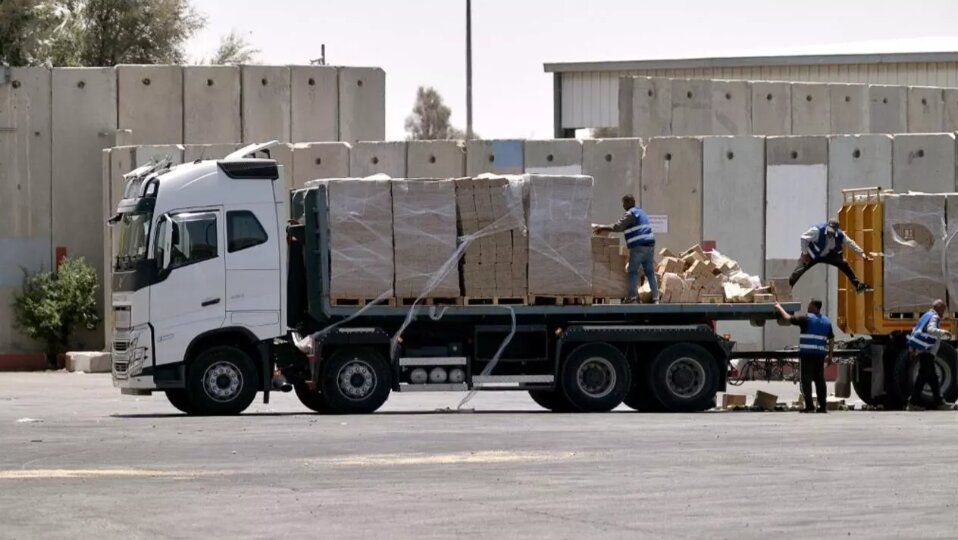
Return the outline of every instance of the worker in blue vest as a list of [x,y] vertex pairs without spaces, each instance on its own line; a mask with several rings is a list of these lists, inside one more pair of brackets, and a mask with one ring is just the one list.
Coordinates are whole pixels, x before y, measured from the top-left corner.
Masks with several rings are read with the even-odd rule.
[[822,263],[836,267],[847,276],[857,292],[862,292],[870,290],[869,286],[859,280],[843,255],[843,248],[847,247],[853,252],[867,261],[873,260],[868,254],[841,230],[837,220],[831,220],[827,222],[810,228],[801,237],[801,243],[802,251],[799,262],[789,280],[790,285],[794,286],[805,272],[817,264]]
[[803,412],[809,413],[815,411],[811,390],[814,381],[818,404],[817,413],[827,413],[827,389],[824,372],[825,364],[831,364],[834,344],[834,334],[831,322],[821,311],[823,304],[820,300],[811,300],[808,305],[806,315],[789,315],[780,304],[776,304],[779,318],[800,327],[799,352],[801,379],[801,388],[805,406]]
[[651,289],[651,303],[658,303],[658,292],[656,278],[654,271],[654,255],[655,239],[648,215],[642,209],[637,206],[633,195],[628,194],[621,197],[625,213],[619,221],[612,225],[601,225],[594,228],[594,232],[622,232],[629,250],[628,273],[628,289],[624,302],[633,303],[637,301],[638,288],[639,284],[638,273],[640,266]]
[[936,369],[936,358],[941,340],[951,340],[953,336],[949,332],[940,328],[940,321],[946,309],[946,304],[943,300],[939,299],[933,303],[933,307],[921,316],[909,335],[907,345],[912,357],[919,362],[919,369],[907,407],[908,410],[926,410],[921,403],[922,394],[926,385],[930,387],[933,399],[932,405],[934,409],[951,410],[955,406],[943,402],[941,395],[940,384]]

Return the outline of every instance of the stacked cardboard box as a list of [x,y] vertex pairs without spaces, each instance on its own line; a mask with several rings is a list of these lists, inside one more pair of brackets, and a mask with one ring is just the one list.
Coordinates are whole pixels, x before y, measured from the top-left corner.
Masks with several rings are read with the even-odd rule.
[[460,296],[458,262],[453,257],[457,248],[456,207],[456,194],[454,182],[447,180],[416,180],[392,180],[393,239],[395,266],[395,296],[401,298],[419,298],[456,297]]
[[629,292],[627,271],[628,257],[628,252],[622,245],[620,237],[600,236],[593,236],[591,240],[593,261],[592,270],[593,285],[592,290],[592,296],[600,298],[622,298],[636,295],[635,291]]
[[884,255],[884,311],[889,312],[915,312],[924,311],[938,298],[945,299],[946,289],[944,276],[945,236],[945,208],[946,196],[938,194],[883,195],[884,217],[883,251]]
[[464,296],[476,298],[511,297],[524,297],[527,292],[527,276],[528,252],[522,196],[521,180],[517,177],[488,177],[455,179],[455,198],[458,211],[459,233],[468,244],[462,260],[462,283]]
[[666,249],[659,250],[660,261],[657,267],[657,273],[662,276],[660,288],[659,301],[663,303],[719,303],[720,298],[723,294],[722,288],[723,282],[720,268],[712,262],[711,257],[698,244],[678,256]]
[[323,182],[328,186],[330,265],[330,297],[373,299],[392,289],[394,273],[393,246],[393,220],[390,181],[385,180],[332,179]]
[[528,230],[529,234],[529,294],[547,296],[590,296],[592,292],[591,209],[593,178],[588,176],[526,175],[529,194]]

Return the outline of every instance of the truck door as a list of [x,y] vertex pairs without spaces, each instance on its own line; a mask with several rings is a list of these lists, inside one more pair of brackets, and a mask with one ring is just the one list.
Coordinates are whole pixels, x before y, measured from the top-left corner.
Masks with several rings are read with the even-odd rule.
[[280,335],[280,315],[282,294],[280,240],[276,225],[276,212],[274,202],[226,206],[226,312],[230,326],[240,326],[248,329],[261,340]]
[[222,327],[225,319],[225,298],[224,227],[221,207],[173,212],[163,217],[158,224],[156,234],[156,258],[160,263],[155,282],[150,290],[150,319],[154,326],[155,358],[176,362],[184,359],[186,349],[193,338],[209,330]]

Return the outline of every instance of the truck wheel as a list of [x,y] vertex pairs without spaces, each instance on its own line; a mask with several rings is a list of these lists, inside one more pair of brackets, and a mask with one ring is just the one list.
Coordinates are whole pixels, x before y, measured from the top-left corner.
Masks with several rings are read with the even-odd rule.
[[[955,402],[958,397],[958,381],[956,381],[956,360],[958,360],[958,353],[950,343],[941,343],[936,358],[936,368],[940,385],[942,399],[947,402]],[[902,398],[902,405],[906,404],[914,386],[914,382],[917,377],[919,365],[917,361],[910,361],[908,350],[904,349],[900,354],[895,366],[894,379],[894,384]],[[922,395],[922,406],[932,406],[932,395],[930,389],[926,386]]]
[[237,347],[221,345],[213,347],[200,353],[189,366],[188,375],[188,392],[196,414],[211,415],[233,415],[241,413],[251,404],[257,393],[257,372],[249,355]]
[[621,403],[631,387],[631,370],[625,357],[621,351],[610,345],[602,343],[591,343],[579,346],[567,356],[560,371],[561,383],[560,388],[567,401],[577,410],[583,412],[604,412],[612,410]]
[[650,380],[649,365],[651,363],[644,359],[633,371],[633,380],[632,387],[626,395],[623,401],[627,406],[641,412],[661,412],[665,411],[664,406],[660,403],[652,392],[649,384]]
[[864,370],[864,366],[859,365],[855,367],[852,379],[852,385],[857,396],[865,403],[874,407],[880,405],[884,405],[884,400],[878,397],[873,397],[871,393],[872,391],[872,372]]
[[575,407],[567,400],[562,392],[558,390],[530,390],[529,395],[537,404],[544,408],[553,412],[563,413],[570,412],[576,412]]
[[388,398],[390,391],[390,375],[383,357],[377,352],[367,347],[348,347],[339,350],[323,363],[322,374],[320,382],[325,400],[329,406],[329,414],[367,414],[376,411]]
[[681,343],[665,347],[654,359],[650,367],[650,388],[657,401],[661,403],[666,410],[673,412],[695,412],[711,409],[715,404],[715,397],[718,386],[718,369],[716,359],[710,352],[700,345],[688,343]]
[[294,386],[294,390],[296,395],[302,404],[312,411],[322,414],[330,414],[330,407],[326,400],[324,395],[314,390],[310,390],[305,383],[299,383]]
[[184,389],[178,389],[176,390],[167,390],[165,393],[168,400],[177,410],[187,414],[194,414],[196,410],[192,402],[188,391]]

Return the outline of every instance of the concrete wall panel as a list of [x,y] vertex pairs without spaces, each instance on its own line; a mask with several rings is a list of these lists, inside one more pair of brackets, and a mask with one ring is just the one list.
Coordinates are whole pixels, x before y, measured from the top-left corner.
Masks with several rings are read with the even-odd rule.
[[641,161],[643,149],[642,140],[637,138],[620,138],[618,139],[591,139],[583,141],[583,174],[594,177],[594,189],[592,207],[592,223],[612,224],[619,219],[623,212],[621,197],[626,194],[632,194],[641,205]]
[[944,113],[943,92],[941,88],[923,87],[910,87],[908,93],[908,133],[937,133],[943,131],[944,121]]
[[360,142],[353,145],[350,155],[350,177],[364,177],[380,173],[385,174],[393,178],[402,178],[406,176],[406,164],[407,144],[404,140],[395,142]]
[[579,140],[571,139],[558,139],[556,140],[526,140],[524,144],[524,166],[525,172],[533,174],[568,175],[582,174],[582,144]]
[[385,72],[379,68],[363,68],[345,67],[339,69],[339,140],[351,143],[361,141],[380,141],[385,139]]
[[838,134],[856,134],[868,132],[869,110],[869,104],[868,87],[864,85],[838,84],[828,85],[830,105],[830,128],[829,133]]
[[163,159],[169,159],[171,164],[175,165],[183,163],[184,157],[184,149],[183,145],[139,145],[135,147],[135,167],[139,167],[147,164],[152,161],[157,162]]
[[678,252],[702,241],[702,140],[698,138],[676,138],[654,138],[649,140],[642,162],[641,183],[641,205],[653,221],[656,232],[656,247],[665,247]]
[[317,179],[330,178],[349,178],[350,156],[350,144],[341,142],[322,142],[320,143],[300,143],[295,145],[293,151],[293,167],[294,171],[293,182],[294,188],[303,187],[306,182]]
[[222,159],[239,148],[240,144],[232,144],[225,143],[221,144],[192,144],[184,145],[184,153],[183,162],[190,162],[198,160],[211,160]]
[[677,136],[694,136],[711,134],[712,128],[712,104],[711,81],[702,79],[671,79],[671,134]]
[[524,170],[524,140],[468,140],[466,144],[466,176],[476,176],[487,172],[497,174],[522,174]]
[[954,88],[946,88],[943,95],[945,112],[943,123],[943,131],[948,132],[953,132],[958,131],[958,89]]
[[465,176],[465,146],[463,141],[453,140],[444,140],[442,141],[409,141],[407,148],[407,167],[406,178],[456,178]]
[[330,66],[291,66],[291,140],[295,142],[318,141],[338,141],[338,99],[338,68]]
[[751,110],[751,94],[748,81],[732,81],[712,80],[711,85],[711,104],[712,120],[710,133],[716,135],[745,135],[749,133],[751,128],[750,122]]
[[[823,222],[827,213],[828,141],[826,137],[771,137],[766,140],[766,217],[765,232],[766,250],[765,279],[788,277],[796,265],[800,252],[800,235],[811,226]],[[792,291],[796,300],[805,303],[812,298],[826,300],[828,287],[826,267],[819,265],[806,273]],[[798,327],[783,327],[769,323],[765,328],[765,347],[778,348],[798,344]]]
[[830,109],[829,86],[824,84],[792,83],[791,88],[791,133],[795,135],[813,135],[826,134],[830,132]]
[[189,144],[209,144],[242,141],[241,100],[241,85],[240,68],[235,66],[185,66],[183,70],[183,109],[184,115],[183,142]]
[[[102,220],[103,203],[102,151],[108,144],[117,127],[117,105],[116,80],[113,68],[55,68],[52,74],[52,171],[53,245],[66,247],[69,256],[82,256],[95,268],[101,283],[104,275],[102,251],[104,243],[105,224]],[[80,334],[77,341],[82,349],[98,349],[103,346],[102,332]]]
[[910,190],[930,193],[955,192],[955,165],[956,161],[955,138],[954,134],[901,134],[895,136],[893,143],[893,165],[892,186],[896,192],[903,193]]
[[[241,67],[242,85],[242,126],[243,142],[251,143],[266,142],[271,140],[290,141],[290,68],[285,66],[263,66],[245,65]],[[218,142],[233,142],[231,141],[214,141]]]
[[[669,79],[663,78],[635,77],[631,79],[631,130],[625,131],[620,131],[620,135],[638,137],[671,135],[671,84]],[[627,99],[626,95],[620,94],[620,102]]]
[[[738,261],[745,272],[763,277],[765,268],[764,228],[765,182],[765,141],[763,137],[740,136],[736,137],[706,137],[703,141],[703,240],[714,241],[716,250]],[[726,322],[719,325],[719,333],[731,333],[738,344],[738,350],[761,350],[763,343],[764,329],[752,326],[747,322]]]
[[792,132],[791,106],[791,89],[789,83],[779,82],[751,82],[751,133],[758,135],[786,135]]
[[183,97],[183,70],[182,66],[166,65],[121,65],[116,67],[118,105],[118,128],[133,130],[133,144],[162,144],[181,143],[183,139]]
[[905,133],[908,129],[907,115],[908,111],[908,87],[900,86],[870,85],[868,89],[869,97],[869,122],[868,131],[872,133]]

